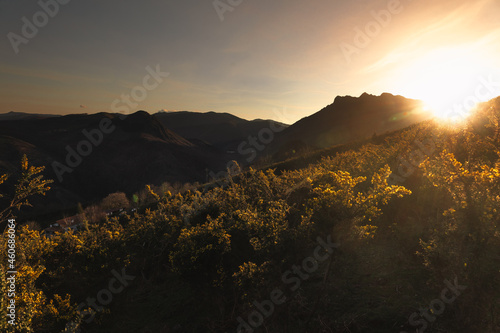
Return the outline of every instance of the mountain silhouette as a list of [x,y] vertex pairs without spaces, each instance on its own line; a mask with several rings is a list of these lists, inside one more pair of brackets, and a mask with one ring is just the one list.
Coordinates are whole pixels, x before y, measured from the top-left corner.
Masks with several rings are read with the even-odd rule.
[[42,114],[33,114],[29,113],[19,112],[10,111],[10,112],[2,114],[0,114],[0,121],[5,120],[17,120],[38,119],[43,119],[48,118],[57,117],[60,115]]
[[271,120],[263,120],[259,119],[250,121],[240,118],[228,113],[223,113],[209,112],[203,113],[195,112],[182,111],[178,112],[160,112],[155,114],[159,121],[167,128],[175,132],[188,139],[200,140],[227,151],[236,151],[239,144],[245,140],[251,135],[255,135],[262,129],[270,126],[270,123],[282,127],[287,127],[287,125]]
[[411,99],[386,93],[377,96],[364,93],[360,97],[344,96],[337,96],[333,103],[313,114],[298,121],[280,133],[269,147],[267,152],[277,154],[282,157],[289,156],[291,151],[310,150],[325,148],[335,145],[344,143],[403,128],[412,124],[429,118],[430,114],[423,112],[423,106],[421,101]]

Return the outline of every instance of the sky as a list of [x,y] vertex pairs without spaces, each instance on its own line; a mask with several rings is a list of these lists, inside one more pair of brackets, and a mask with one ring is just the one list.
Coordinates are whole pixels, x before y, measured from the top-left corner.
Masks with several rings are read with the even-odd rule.
[[182,110],[227,112],[246,119],[273,119],[287,123],[292,123],[332,103],[337,95],[359,96],[364,92],[377,95],[387,92],[436,104],[449,104],[475,91],[477,86],[483,84],[482,99],[495,97],[499,85],[500,51],[500,2],[496,0],[392,0],[388,1],[342,0],[197,0],[87,1],[65,0],[0,0],[0,113],[8,111],[59,114],[109,112],[131,113],[141,109],[149,112]]

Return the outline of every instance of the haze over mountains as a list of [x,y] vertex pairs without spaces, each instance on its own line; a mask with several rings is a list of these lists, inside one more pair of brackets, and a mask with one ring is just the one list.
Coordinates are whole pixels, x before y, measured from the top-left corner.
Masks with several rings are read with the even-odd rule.
[[26,154],[32,164],[46,166],[45,176],[55,180],[46,202],[56,202],[63,207],[94,200],[116,191],[123,191],[129,194],[142,189],[147,184],[198,182],[203,183],[209,180],[210,176],[226,170],[228,162],[235,159],[244,167],[255,160],[248,158],[248,153],[271,156],[271,162],[290,156],[290,151],[322,148],[402,128],[411,124],[425,119],[427,115],[421,112],[421,102],[389,94],[378,96],[364,94],[357,98],[351,96],[337,97],[333,103],[316,113],[289,126],[270,120],[260,120],[248,121],[227,113],[170,112],[151,115],[143,110],[126,116],[108,113],[50,116],[9,113],[0,115],[0,171],[17,172],[21,155]]

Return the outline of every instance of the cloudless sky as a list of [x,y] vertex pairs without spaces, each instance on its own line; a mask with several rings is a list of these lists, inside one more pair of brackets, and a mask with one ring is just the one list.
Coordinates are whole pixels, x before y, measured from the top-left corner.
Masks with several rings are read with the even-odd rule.
[[[123,94],[129,94],[134,87],[141,86],[149,66],[171,74],[136,107],[153,113],[162,110],[181,110],[229,112],[246,119],[265,118],[291,123],[314,112],[331,103],[337,95],[379,94],[388,92],[412,98],[425,98],[436,83],[433,74],[451,63],[455,81],[476,79],[500,68],[500,2],[496,0],[400,0],[398,14],[392,14],[387,24],[376,29],[373,12],[387,11],[394,1],[340,0],[245,0],[224,13],[222,22],[212,0],[135,0],[72,0],[59,8],[59,12],[26,44],[20,44],[16,55],[7,35],[11,32],[22,36],[23,16],[32,22],[33,15],[42,9],[37,1],[17,0],[0,0],[0,113],[11,111],[39,113],[92,113],[111,110],[112,103]],[[372,28],[370,40],[355,41],[357,31]],[[348,44],[358,50],[347,58],[343,50]],[[443,78],[442,86],[451,81]]]

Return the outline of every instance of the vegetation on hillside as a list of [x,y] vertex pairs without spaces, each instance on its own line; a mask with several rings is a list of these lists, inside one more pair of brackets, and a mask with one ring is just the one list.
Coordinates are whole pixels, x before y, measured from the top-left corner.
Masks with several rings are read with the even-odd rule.
[[[69,232],[48,238],[38,231],[21,226],[16,237],[18,267],[17,326],[8,325],[5,314],[5,251],[0,252],[0,268],[2,295],[0,330],[6,332],[219,332],[246,332],[247,327],[256,332],[416,332],[494,332],[500,330],[500,231],[500,129],[498,107],[486,107],[462,124],[453,125],[425,122],[349,151],[344,151],[297,170],[251,170],[229,177],[225,186],[202,190],[189,190],[183,193],[159,192],[149,187],[149,206],[133,214],[115,217],[76,232]],[[120,289],[112,285],[120,271],[130,277]],[[8,237],[5,233],[0,239],[1,248],[6,249]],[[97,306],[91,305],[89,298],[97,299]]]

